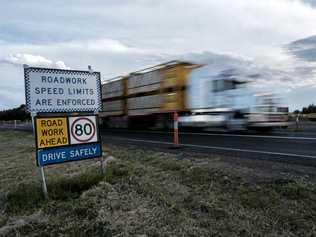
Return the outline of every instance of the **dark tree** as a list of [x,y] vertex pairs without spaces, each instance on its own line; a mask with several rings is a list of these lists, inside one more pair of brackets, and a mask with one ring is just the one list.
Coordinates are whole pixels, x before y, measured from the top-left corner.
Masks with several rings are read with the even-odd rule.
[[300,112],[299,110],[296,110],[292,113],[297,114],[301,113]]
[[1,111],[0,112],[0,120],[6,120],[4,121],[15,120],[20,120],[24,121],[30,119],[30,114],[26,112],[26,106],[23,104],[19,106],[19,107],[7,110]]
[[304,114],[316,113],[316,106],[313,104],[311,104],[307,107],[303,107],[302,112]]

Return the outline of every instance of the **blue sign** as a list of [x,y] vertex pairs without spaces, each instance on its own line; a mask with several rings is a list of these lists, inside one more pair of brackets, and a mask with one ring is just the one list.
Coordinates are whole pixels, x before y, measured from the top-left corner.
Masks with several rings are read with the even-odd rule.
[[101,143],[92,143],[90,144],[80,145],[63,147],[57,148],[46,149],[38,150],[37,154],[38,164],[41,166],[45,166],[60,163],[68,162],[73,161],[77,161],[81,160],[94,158],[103,156],[102,155]]

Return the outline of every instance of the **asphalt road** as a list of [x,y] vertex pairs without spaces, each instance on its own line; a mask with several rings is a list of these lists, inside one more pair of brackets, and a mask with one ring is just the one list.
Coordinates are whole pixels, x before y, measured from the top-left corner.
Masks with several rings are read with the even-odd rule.
[[[218,154],[256,159],[262,159],[284,160],[288,162],[301,163],[307,162],[308,165],[316,165],[316,128],[316,124],[311,127],[309,124],[308,129],[300,129],[300,131],[294,131],[293,129],[281,130],[268,134],[257,134],[248,132],[244,133],[235,133],[191,131],[184,131],[180,129],[180,134],[179,139],[181,147],[173,152],[196,152]],[[107,143],[123,145],[126,144],[133,144],[145,149],[169,149],[173,147],[173,135],[172,131],[150,131],[111,129],[102,129],[102,139],[105,144]],[[30,124],[19,124],[15,129],[20,130],[32,130]],[[0,129],[13,129],[15,125],[0,125]]]
[[[253,134],[249,133],[237,134],[217,132],[203,132],[191,131],[181,132],[179,137],[181,148],[177,152],[185,151],[213,153],[220,154],[224,154],[242,157],[253,158],[276,159],[285,160],[291,162],[309,162],[309,164],[316,164],[316,134],[312,133],[296,132],[289,132],[285,131],[276,132],[269,134]],[[172,148],[173,144],[173,133],[166,131],[138,131],[111,129],[104,129],[102,132],[102,139],[104,143],[125,144],[133,144],[145,148],[156,148],[164,149]]]

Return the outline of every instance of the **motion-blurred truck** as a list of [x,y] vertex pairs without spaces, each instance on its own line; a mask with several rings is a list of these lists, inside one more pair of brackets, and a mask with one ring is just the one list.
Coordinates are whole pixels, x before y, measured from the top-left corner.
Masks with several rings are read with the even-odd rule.
[[204,128],[219,127],[229,130],[241,130],[248,129],[269,130],[276,127],[287,126],[285,112],[279,111],[280,105],[279,99],[270,93],[258,93],[250,86],[257,81],[250,78],[240,78],[224,73],[216,74],[204,65],[181,61],[172,61],[159,65],[105,81],[102,85],[103,112],[101,114],[102,121],[105,126],[125,128],[132,127],[169,128],[173,126],[172,113],[177,112],[179,116],[179,125],[189,127],[200,127]]

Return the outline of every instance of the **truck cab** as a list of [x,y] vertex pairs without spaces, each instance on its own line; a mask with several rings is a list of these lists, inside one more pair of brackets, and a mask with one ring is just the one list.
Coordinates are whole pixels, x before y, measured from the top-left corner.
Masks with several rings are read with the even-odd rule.
[[265,130],[270,130],[276,127],[287,126],[287,122],[283,112],[277,111],[281,104],[281,99],[270,93],[265,93],[259,92],[255,88],[256,83],[260,83],[260,80],[255,80],[249,77],[241,76],[229,70],[223,71],[219,74],[214,72],[207,67],[198,69],[190,74],[188,82],[186,103],[189,113],[179,118],[180,125],[194,127],[221,127],[227,130],[244,130],[248,129]]

